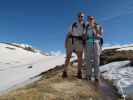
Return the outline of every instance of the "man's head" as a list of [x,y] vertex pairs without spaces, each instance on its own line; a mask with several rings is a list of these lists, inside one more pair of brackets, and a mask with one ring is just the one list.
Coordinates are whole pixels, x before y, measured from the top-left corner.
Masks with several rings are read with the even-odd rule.
[[83,11],[82,13],[81,11],[78,15],[78,17],[79,21],[83,21],[84,15]]
[[94,16],[88,16],[88,22],[91,23],[95,23],[95,21]]

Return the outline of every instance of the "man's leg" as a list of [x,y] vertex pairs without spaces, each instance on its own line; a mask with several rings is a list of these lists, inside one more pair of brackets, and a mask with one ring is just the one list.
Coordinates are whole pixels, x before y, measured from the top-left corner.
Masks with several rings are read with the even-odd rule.
[[67,69],[69,62],[70,64],[70,60],[72,53],[71,51],[69,54],[68,52],[65,62],[64,71],[68,72],[67,71]]
[[82,64],[82,57],[83,51],[77,51],[78,63],[78,75],[77,76],[80,80],[82,78],[82,74],[81,70]]
[[70,61],[71,55],[72,57],[73,48],[72,39],[70,38],[68,38],[65,45],[66,51],[66,57],[65,61],[64,70],[62,76],[63,78],[67,77],[67,71],[68,65]]
[[64,69],[62,76],[62,77],[66,78],[64,77],[68,77],[67,76],[68,64],[70,63],[70,59],[72,54],[72,52],[71,52],[67,53],[67,54],[65,62]]

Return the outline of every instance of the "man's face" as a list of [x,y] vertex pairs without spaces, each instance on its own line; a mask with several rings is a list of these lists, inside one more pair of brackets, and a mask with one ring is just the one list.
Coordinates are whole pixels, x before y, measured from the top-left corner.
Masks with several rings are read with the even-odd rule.
[[81,15],[79,17],[79,21],[83,21],[83,17],[85,16]]

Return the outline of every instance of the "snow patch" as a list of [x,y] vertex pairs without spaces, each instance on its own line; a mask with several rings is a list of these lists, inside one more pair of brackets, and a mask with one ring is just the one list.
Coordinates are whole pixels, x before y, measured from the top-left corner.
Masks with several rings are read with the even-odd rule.
[[126,51],[133,50],[133,46],[129,46],[131,47],[126,47],[118,49],[116,50],[119,51]]
[[[28,80],[38,75],[43,72],[48,71],[48,70],[57,67],[55,66],[63,65],[65,61],[65,57],[64,55],[60,55],[59,56],[60,52],[55,56],[47,56],[40,53],[30,52],[29,51],[16,46],[10,45],[11,44],[0,43],[0,92],[6,91],[7,90]],[[72,61],[74,59],[73,57]],[[22,46],[24,46],[23,44]]]
[[100,67],[100,70],[102,75],[104,79],[110,80],[112,81],[114,86],[118,89],[118,91],[123,97],[126,96],[131,96],[129,95],[133,94],[133,66],[130,65],[130,61],[122,61],[118,62],[115,62],[104,65]]
[[110,44],[105,44],[102,49],[102,50],[115,49],[117,49],[128,48],[133,49],[130,47],[133,47],[133,44],[129,44],[119,45],[120,44],[116,45]]

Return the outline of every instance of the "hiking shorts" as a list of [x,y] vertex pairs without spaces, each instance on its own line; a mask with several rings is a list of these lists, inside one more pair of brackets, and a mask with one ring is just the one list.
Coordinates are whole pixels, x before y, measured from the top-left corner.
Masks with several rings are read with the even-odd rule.
[[68,38],[67,42],[66,43],[66,53],[68,54],[75,51],[77,53],[78,52],[82,52],[83,50],[83,40],[75,38],[74,39],[73,41],[72,38]]

